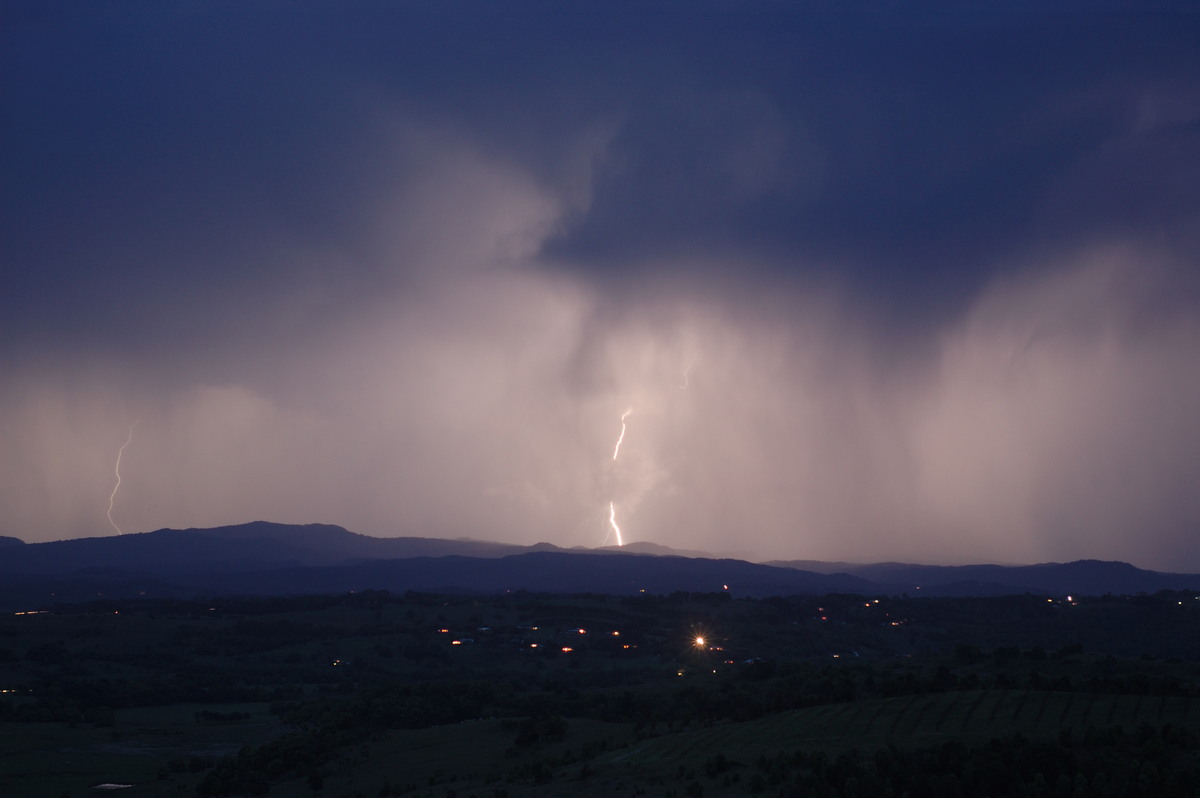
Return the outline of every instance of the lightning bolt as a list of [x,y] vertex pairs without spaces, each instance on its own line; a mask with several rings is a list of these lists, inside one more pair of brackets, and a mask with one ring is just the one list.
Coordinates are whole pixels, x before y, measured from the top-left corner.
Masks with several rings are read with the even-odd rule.
[[632,408],[628,408],[621,414],[621,430],[615,445],[612,460],[617,460],[621,444],[625,436],[626,430],[626,419],[632,412]]
[[[633,408],[628,406],[620,416],[621,428],[613,449],[612,461],[617,461],[627,430],[627,418],[633,413]],[[608,521],[619,548],[624,546],[623,539],[621,531],[616,519],[615,500],[610,500]],[[697,355],[693,353],[689,356],[684,364],[681,383],[678,388],[687,390],[690,379],[690,372],[697,360]]]
[[690,372],[697,359],[695,355],[692,355],[686,364],[683,373],[683,378],[679,388],[686,390],[688,388],[690,380]]
[[116,478],[116,482],[110,496],[108,507],[106,515],[110,523],[119,535],[124,532],[114,521],[111,514],[114,506],[115,498],[121,485],[120,465],[123,453],[130,444],[132,440],[133,431],[139,421],[135,421],[129,428],[127,438],[118,451],[114,467],[114,473]]
[[[627,427],[626,420],[633,411],[632,407],[625,409],[620,418],[621,422],[621,430],[614,447],[612,458],[613,462],[617,460],[619,454],[620,448],[625,436]],[[616,522],[615,509],[615,502],[610,500],[609,519],[609,523],[615,535],[618,547],[623,547],[623,541],[620,529]]]
[[618,547],[623,547],[623,541],[620,529],[616,522],[615,513],[615,503],[610,500],[610,505],[609,522],[615,534]]

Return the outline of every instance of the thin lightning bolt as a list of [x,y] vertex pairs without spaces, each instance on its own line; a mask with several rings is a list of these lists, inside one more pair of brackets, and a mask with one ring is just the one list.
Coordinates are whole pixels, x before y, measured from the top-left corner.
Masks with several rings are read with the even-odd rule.
[[621,444],[625,436],[626,430],[626,419],[632,412],[632,408],[630,408],[625,410],[621,416],[621,431],[615,445],[612,459],[615,461],[618,456]]
[[688,388],[690,380],[690,371],[695,363],[696,361],[696,356],[692,355],[685,366],[683,374],[683,379],[680,388],[685,390]]
[[127,439],[123,445],[119,448],[114,468],[114,473],[116,478],[116,482],[111,494],[107,511],[107,517],[110,523],[119,535],[124,532],[114,521],[111,514],[114,506],[115,498],[121,485],[120,464],[124,450],[129,446],[132,440],[133,431],[138,422],[136,420],[129,428]]
[[[633,411],[632,407],[625,409],[620,418],[621,420],[621,430],[615,445],[612,458],[613,462],[617,460],[619,453],[621,444],[625,436],[627,426],[626,419]],[[618,547],[623,547],[623,541],[620,529],[616,522],[615,509],[615,502],[610,500],[609,522],[616,538]]]
[[610,508],[609,521],[616,537],[618,547],[623,547],[623,541],[620,529],[616,522],[615,515],[615,503],[610,500]]

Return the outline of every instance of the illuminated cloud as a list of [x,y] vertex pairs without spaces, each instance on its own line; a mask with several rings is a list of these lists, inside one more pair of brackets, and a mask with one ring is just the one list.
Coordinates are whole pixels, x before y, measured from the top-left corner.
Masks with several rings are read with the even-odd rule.
[[[205,13],[187,30],[174,15],[157,16],[178,54],[69,52],[59,29],[34,16],[8,60],[27,65],[36,45],[62,56],[64,71],[21,83],[10,107],[27,110],[6,161],[5,242],[19,268],[3,304],[0,388],[0,532],[32,540],[107,534],[114,459],[136,419],[112,515],[126,531],[270,520],[337,523],[359,532],[600,546],[610,535],[610,501],[626,538],[753,557],[949,561],[1121,558],[1150,567],[1200,570],[1190,539],[1199,523],[1200,304],[1195,275],[1199,210],[1195,82],[1200,66],[1169,26],[1143,23],[1167,56],[1050,35],[1038,25],[848,26],[826,19],[811,32],[795,18],[764,28],[752,15],[682,20],[690,38],[647,24],[604,32],[563,22],[532,34],[503,14],[476,28],[417,14],[395,41],[344,36],[394,27],[392,17],[331,19],[315,12],[299,29],[331,45],[329,62],[280,72],[305,42],[249,18],[238,32]],[[88,68],[129,70],[94,88],[104,111],[87,104]],[[197,64],[243,69],[227,89],[191,69]],[[211,112],[149,74],[192,80]],[[1009,70],[1010,55],[1032,51],[1042,66]],[[931,67],[924,51],[945,54],[964,71]],[[120,20],[103,22],[136,44],[140,34]],[[631,408],[617,461],[612,457],[623,411]],[[75,131],[72,112],[99,127]],[[1108,45],[1126,34],[1099,26]]]

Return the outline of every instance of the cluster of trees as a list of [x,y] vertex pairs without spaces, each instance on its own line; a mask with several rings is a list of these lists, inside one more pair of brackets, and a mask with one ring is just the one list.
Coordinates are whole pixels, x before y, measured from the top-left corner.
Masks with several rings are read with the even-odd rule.
[[288,777],[303,776],[317,790],[323,781],[322,768],[342,756],[347,749],[362,742],[369,733],[363,729],[322,729],[303,730],[286,734],[261,746],[244,748],[235,755],[220,758],[197,785],[197,794],[203,798],[223,798],[227,796],[263,796],[268,794],[272,783]]

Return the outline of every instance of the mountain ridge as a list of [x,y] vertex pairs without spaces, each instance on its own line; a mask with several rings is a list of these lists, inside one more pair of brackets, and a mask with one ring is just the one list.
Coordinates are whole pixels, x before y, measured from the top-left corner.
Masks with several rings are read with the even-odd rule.
[[371,590],[480,593],[509,591],[613,593],[725,592],[746,596],[842,593],[874,595],[981,596],[1029,593],[1059,596],[1145,593],[1200,588],[1200,575],[1163,573],[1141,569],[1127,563],[1094,560],[1028,565],[935,566],[893,562],[864,564],[802,560],[758,563],[648,543],[595,549],[559,547],[545,542],[527,546],[460,538],[453,540],[417,537],[375,538],[329,524],[295,525],[259,521],[215,528],[163,529],[134,534],[4,546],[0,559],[0,608],[22,608],[103,598],[239,595],[287,595]]

